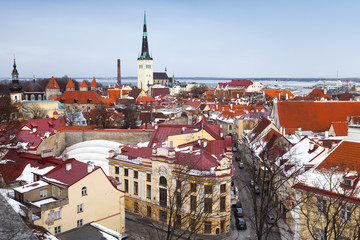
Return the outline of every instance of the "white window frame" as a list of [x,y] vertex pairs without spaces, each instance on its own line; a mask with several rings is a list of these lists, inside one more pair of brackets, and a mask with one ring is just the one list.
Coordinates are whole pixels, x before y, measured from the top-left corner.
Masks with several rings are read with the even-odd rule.
[[341,205],[340,214],[340,218],[342,221],[346,221],[350,222],[351,220],[351,216],[352,208],[351,206],[343,205],[342,207]]
[[88,187],[84,186],[81,191],[82,195],[83,196],[87,195],[87,188]]
[[61,226],[58,226],[54,227],[54,233],[57,234],[61,233]]
[[325,214],[327,209],[327,204],[326,200],[320,197],[317,197],[317,213],[321,214]]
[[77,227],[79,227],[83,226],[83,219],[79,219],[78,221],[77,219]]
[[55,219],[60,219],[61,217],[61,210],[57,211],[55,211],[54,214],[54,219],[57,220]]
[[40,192],[40,198],[45,198],[47,195],[47,189],[41,189]]
[[83,204],[79,204],[78,206],[77,204],[77,213],[80,213],[84,211],[84,209]]

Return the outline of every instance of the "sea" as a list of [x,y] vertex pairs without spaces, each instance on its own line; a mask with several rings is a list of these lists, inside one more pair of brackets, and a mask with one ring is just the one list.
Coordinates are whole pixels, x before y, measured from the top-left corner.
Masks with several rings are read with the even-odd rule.
[[[245,78],[254,81],[258,81],[262,83],[266,88],[270,88],[288,90],[292,91],[296,95],[306,95],[312,90],[314,86],[320,83],[329,82],[327,83],[341,81],[344,83],[346,79],[341,79],[307,78],[304,79],[300,78]],[[174,80],[185,83],[198,83],[208,87],[213,88],[220,82],[230,82],[233,78],[223,78],[201,77],[179,77]],[[96,81],[104,86],[113,85],[117,82],[116,77],[96,77]],[[122,77],[122,84],[130,84],[137,85],[137,81],[136,77]],[[72,79],[79,81],[86,80],[90,82],[92,81],[92,77],[76,77]],[[29,81],[33,78],[21,78],[18,80],[22,80]],[[352,81],[356,82],[357,86],[359,83],[359,79],[353,79]],[[9,78],[4,78],[0,77],[0,81],[5,80],[9,80]]]

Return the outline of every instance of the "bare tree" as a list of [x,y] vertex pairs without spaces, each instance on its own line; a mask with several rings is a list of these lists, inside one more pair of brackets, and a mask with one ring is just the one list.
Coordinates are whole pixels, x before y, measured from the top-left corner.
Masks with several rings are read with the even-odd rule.
[[135,104],[130,103],[126,103],[125,106],[125,108],[120,111],[124,114],[123,126],[122,127],[126,129],[129,128],[136,128],[137,115],[138,115],[137,109]]
[[[298,208],[301,215],[300,223],[305,231],[300,232],[300,238],[312,237],[315,239],[360,239],[360,220],[357,207],[359,203],[358,197],[359,189],[356,182],[353,187],[344,185],[343,176],[347,176],[345,171],[339,171],[339,168],[331,168],[329,169],[316,169],[311,173],[316,177],[311,188],[304,184],[299,183],[296,187],[301,195],[301,203]],[[312,190],[312,189],[316,189],[316,193]]]
[[23,113],[31,115],[30,116],[30,118],[34,119],[38,119],[43,118],[43,114],[41,109],[39,105],[34,103],[30,104],[27,104],[22,106],[23,110]]

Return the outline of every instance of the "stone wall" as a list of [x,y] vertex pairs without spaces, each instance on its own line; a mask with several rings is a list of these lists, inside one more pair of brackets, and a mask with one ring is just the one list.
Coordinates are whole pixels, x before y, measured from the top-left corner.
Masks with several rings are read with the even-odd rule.
[[91,140],[106,140],[118,142],[124,144],[136,144],[140,142],[148,142],[153,134],[154,130],[134,130],[120,129],[118,130],[88,130],[84,131],[78,130],[62,130],[65,132],[65,136],[66,148],[80,142]]

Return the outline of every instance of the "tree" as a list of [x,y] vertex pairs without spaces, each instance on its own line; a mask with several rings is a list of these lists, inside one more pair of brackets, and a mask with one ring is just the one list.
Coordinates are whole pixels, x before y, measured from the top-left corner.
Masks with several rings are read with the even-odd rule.
[[[244,163],[248,171],[248,177],[252,181],[244,186],[250,188],[251,207],[249,220],[258,240],[267,239],[272,231],[276,229],[277,223],[279,220],[293,211],[297,204],[295,201],[295,194],[291,187],[294,180],[300,172],[298,170],[301,164],[291,154],[283,157],[287,147],[285,144],[275,144],[271,145],[266,141],[258,141],[255,146],[250,146],[245,137],[241,142]],[[269,224],[268,214],[272,216],[271,223]],[[279,213],[279,202],[282,207]],[[275,141],[281,142],[281,138]]]
[[[210,216],[215,218],[220,212],[220,199],[222,194],[219,186],[219,189],[215,188],[215,185],[201,185],[196,182],[196,180],[190,180],[191,176],[189,172],[193,163],[189,165],[181,165],[177,164],[173,166],[173,173],[175,173],[170,179],[160,178],[160,189],[160,206],[165,208],[165,214],[162,221],[148,221],[149,226],[151,226],[151,233],[147,233],[152,236],[156,233],[158,239],[164,239],[168,240],[175,239],[195,239],[197,235],[201,233],[203,228],[208,225],[206,225]],[[147,213],[141,213],[146,217]],[[166,196],[163,200],[161,196]]]
[[124,118],[123,122],[122,127],[126,129],[131,128],[136,128],[137,114],[137,112],[136,105],[131,103],[125,103],[125,108],[124,108],[120,111],[124,114]]
[[31,119],[38,119],[43,118],[43,115],[42,110],[39,105],[35,103],[30,103],[32,104],[26,104],[22,105],[23,111],[23,113],[25,113],[29,115]]
[[117,110],[112,110],[106,109],[104,104],[100,104],[102,105],[98,108],[92,109],[90,112],[90,124],[93,125],[100,126],[103,128],[111,128],[118,127],[120,126],[121,114],[116,111]]
[[360,239],[360,221],[358,205],[360,204],[358,197],[360,188],[354,182],[354,187],[344,186],[343,176],[348,176],[353,177],[357,175],[352,172],[345,173],[338,170],[342,168],[336,167],[327,169],[323,168],[316,169],[311,173],[318,181],[314,180],[312,188],[316,189],[317,194],[304,184],[300,183],[296,187],[300,196],[301,202],[298,208],[299,214],[301,215],[300,222],[306,230],[299,233],[301,238],[312,236],[315,239]]

